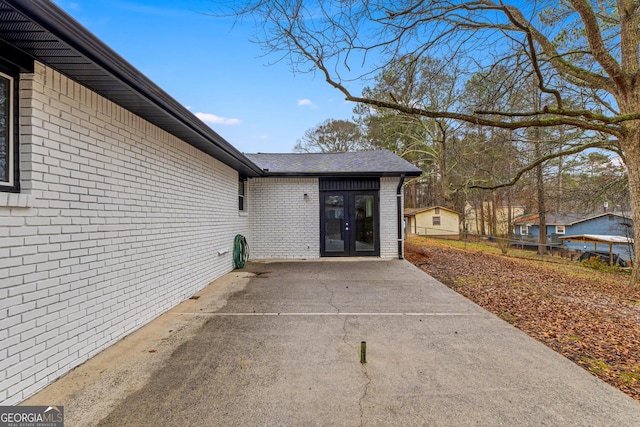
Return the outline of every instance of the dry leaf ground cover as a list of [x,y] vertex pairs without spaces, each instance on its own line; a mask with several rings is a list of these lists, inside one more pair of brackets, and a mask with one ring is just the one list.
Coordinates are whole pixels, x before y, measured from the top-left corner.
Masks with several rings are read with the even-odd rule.
[[569,260],[552,259],[548,262],[489,252],[475,248],[458,248],[447,242],[412,236],[405,246],[405,258],[443,283],[571,360],[598,377],[640,401],[640,289],[629,286],[629,275],[618,272],[604,272],[590,269]]

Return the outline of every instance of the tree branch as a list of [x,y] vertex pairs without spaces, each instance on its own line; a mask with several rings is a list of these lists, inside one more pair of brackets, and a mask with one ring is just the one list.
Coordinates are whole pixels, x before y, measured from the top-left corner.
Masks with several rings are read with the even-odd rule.
[[524,174],[532,170],[549,160],[556,158],[579,153],[591,148],[600,148],[609,149],[611,142],[609,141],[597,141],[592,143],[581,145],[570,149],[548,154],[539,158],[520,170],[510,181],[503,183],[489,186],[477,185],[471,185],[467,187],[471,189],[495,190],[501,188],[508,187],[516,184]]
[[[497,4],[491,1],[485,0],[480,1],[489,8],[503,11],[513,24],[526,28],[526,31],[541,48],[554,67],[560,72],[566,74],[583,81],[594,87],[603,89],[613,94],[617,93],[617,89],[608,78],[577,66],[565,60],[559,53],[551,41],[533,26],[529,22],[522,14],[518,8],[501,4]],[[597,35],[599,38],[599,31]]]
[[628,89],[628,85],[624,78],[620,64],[613,58],[604,44],[596,16],[591,6],[584,0],[568,0],[579,15],[584,26],[586,37],[592,52],[594,59],[602,66],[604,70],[615,83],[619,94],[624,94]]

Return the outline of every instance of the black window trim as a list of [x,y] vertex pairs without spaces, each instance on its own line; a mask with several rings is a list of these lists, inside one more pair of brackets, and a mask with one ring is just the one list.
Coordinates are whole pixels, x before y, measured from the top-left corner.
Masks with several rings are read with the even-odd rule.
[[20,182],[19,167],[20,163],[19,152],[19,124],[18,120],[19,112],[19,105],[18,101],[19,95],[19,73],[17,69],[5,65],[0,60],[0,74],[4,77],[10,79],[10,91],[9,120],[10,130],[9,135],[10,139],[9,144],[9,159],[10,179],[8,182],[0,181],[0,192],[20,193]]
[[247,212],[246,199],[246,187],[247,177],[239,174],[238,191],[238,212]]

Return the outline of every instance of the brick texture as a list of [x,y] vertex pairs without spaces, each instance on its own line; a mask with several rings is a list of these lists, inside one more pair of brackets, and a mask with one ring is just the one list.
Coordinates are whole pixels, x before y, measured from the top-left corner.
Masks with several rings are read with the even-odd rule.
[[[15,405],[81,363],[190,296],[233,268],[233,240],[236,233],[246,235],[252,259],[279,258],[311,259],[320,257],[319,188],[318,178],[254,178],[247,180],[247,211],[238,211],[238,172],[51,69],[37,63],[33,74],[20,76],[20,146],[21,194],[0,193],[0,405]],[[397,257],[397,216],[396,193],[398,178],[380,178],[381,258]]]
[[0,399],[5,406],[15,404],[194,293],[233,268],[232,251],[234,234],[246,234],[251,242],[248,215],[238,212],[237,185],[238,175],[236,171],[49,68],[36,63],[35,72],[20,78],[21,195],[3,195],[0,201]]
[[251,259],[282,258],[307,259],[320,257],[319,186],[317,178],[255,178],[249,180],[249,207],[251,234],[252,238],[249,242]]
[[397,187],[400,179],[396,177],[382,177],[380,180],[380,231],[381,238],[380,249],[380,258],[398,258],[398,226],[397,203]]
[[[256,178],[249,180],[249,203],[251,233],[253,241],[249,242],[252,259],[286,258],[308,259],[318,258],[320,254],[320,226],[319,185],[317,178]],[[382,177],[380,183],[380,232],[381,238],[380,257],[385,258],[398,258],[397,187],[400,178]]]

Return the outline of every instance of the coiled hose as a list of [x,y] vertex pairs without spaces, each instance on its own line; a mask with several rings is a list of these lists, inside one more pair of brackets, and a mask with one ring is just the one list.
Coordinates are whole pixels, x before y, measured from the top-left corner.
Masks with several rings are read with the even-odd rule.
[[249,247],[247,241],[243,235],[239,234],[235,236],[234,243],[234,249],[233,253],[234,265],[235,268],[244,268],[245,265],[249,257]]

